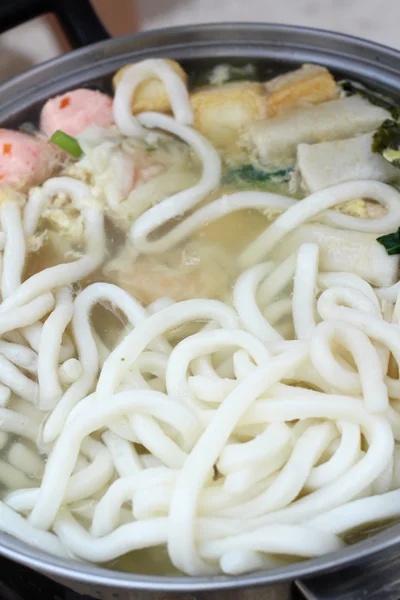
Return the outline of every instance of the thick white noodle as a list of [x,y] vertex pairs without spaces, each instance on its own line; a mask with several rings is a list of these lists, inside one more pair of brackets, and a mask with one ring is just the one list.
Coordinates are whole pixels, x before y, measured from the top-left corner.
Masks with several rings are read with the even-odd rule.
[[225,573],[232,576],[254,571],[259,571],[281,567],[286,565],[287,561],[279,558],[275,555],[271,555],[255,551],[244,551],[239,550],[227,552],[221,556],[220,561],[221,570]]
[[[198,409],[195,397],[193,395],[186,375],[190,362],[197,357],[214,351],[223,348],[230,348],[236,346],[245,349],[248,354],[252,357],[257,365],[266,364],[270,357],[270,355],[262,342],[244,331],[229,329],[227,330],[205,331],[189,337],[184,340],[177,345],[172,352],[168,362],[166,374],[166,384],[168,395],[173,398],[175,398],[195,409]],[[201,410],[199,416],[207,416]],[[208,412],[209,415],[213,413]]]
[[376,478],[388,464],[393,453],[394,441],[390,426],[385,418],[372,415],[364,409],[362,401],[351,397],[330,395],[311,391],[301,391],[291,398],[273,398],[255,403],[245,416],[242,423],[252,423],[262,421],[276,422],[276,421],[312,418],[324,418],[355,422],[359,424],[365,432],[369,442],[368,452],[354,466],[333,482],[300,499],[288,507],[260,518],[260,522],[298,522],[298,519],[305,519],[351,500]]
[[379,291],[378,289],[376,293],[370,284],[359,276],[352,273],[342,272],[322,272],[318,274],[318,286],[323,290],[332,287],[349,287],[357,289],[370,299],[374,304],[379,312],[381,308],[377,295]]
[[[89,158],[66,168],[73,176],[58,176],[31,190],[21,218],[22,196],[11,197],[0,206],[0,272],[2,301],[0,309],[0,486],[6,489],[0,507],[0,530],[51,554],[97,562],[111,561],[131,551],[163,547],[175,568],[190,576],[243,573],[287,564],[290,557],[314,557],[343,548],[342,535],[355,528],[400,516],[400,441],[400,285],[377,289],[352,272],[320,272],[323,266],[316,243],[306,243],[282,261],[276,245],[302,223],[327,223],[337,228],[370,233],[371,238],[396,229],[400,220],[400,192],[378,181],[349,181],[315,193],[300,201],[270,192],[239,191],[206,203],[221,184],[221,157],[208,140],[191,127],[193,116],[186,84],[164,59],[150,59],[128,68],[117,86],[114,107],[116,127],[82,136],[82,148],[90,152],[93,134],[110,164],[120,169],[121,153],[159,141],[158,129],[181,139],[198,158],[203,170],[198,183],[155,204],[150,196],[143,203],[148,209],[131,222],[127,243],[134,245],[132,261],[139,253],[162,254],[193,236],[202,239],[202,228],[238,210],[256,210],[272,223],[239,255],[237,279],[222,301],[199,298],[178,302],[163,296],[145,307],[126,291],[110,283],[87,283],[86,276],[94,278],[112,244],[105,244],[102,185],[114,211],[120,206],[115,182],[104,180],[92,186],[85,170]],[[73,261],[41,270],[24,281],[24,266],[30,237],[41,231],[44,209],[65,197],[84,220],[83,254]],[[165,87],[174,117],[148,112],[132,116],[132,99],[139,84],[150,79]],[[360,198],[375,200],[387,210],[384,217],[361,219],[335,210],[342,202]],[[92,312],[98,303],[120,320],[120,327],[107,331]]]
[[331,423],[323,423],[310,426],[306,430],[295,443],[291,456],[272,483],[267,489],[250,501],[242,503],[238,506],[224,511],[225,515],[229,517],[248,518],[255,517],[278,510],[290,504],[297,497],[304,486],[311,470],[336,435],[335,429]]
[[13,490],[13,489],[20,488],[24,489],[32,487],[34,485],[34,481],[23,473],[20,469],[15,467],[8,461],[2,460],[0,458],[0,484],[6,488]]
[[272,484],[278,471],[284,467],[291,454],[291,447],[288,445],[276,454],[272,456],[268,462],[262,465],[254,465],[228,474],[225,479],[223,486],[226,493],[237,496],[251,489],[254,491],[257,483],[261,482],[263,488],[258,493],[262,492]]
[[316,292],[318,272],[318,265],[319,249],[316,244],[302,244],[299,249],[297,256],[296,269],[294,279],[294,283],[292,303],[293,319],[295,331],[297,339],[301,339],[305,340],[310,339],[315,328],[316,324]]
[[25,236],[28,237],[33,236],[36,232],[41,215],[44,209],[50,200],[42,187],[35,187],[30,190],[23,214],[23,225]]
[[222,557],[225,553],[235,550],[260,551],[275,554],[292,554],[305,557],[316,556],[340,549],[344,543],[334,534],[326,535],[331,532],[320,532],[310,527],[299,525],[271,525],[255,531],[219,540],[208,541],[201,544],[199,550],[202,556],[209,560],[215,560]]
[[233,291],[233,303],[241,320],[243,327],[248,331],[264,342],[270,342],[279,341],[283,339],[282,337],[267,320],[257,305],[256,297],[257,293],[257,289],[266,276],[271,272],[272,264],[268,262],[253,267],[242,273],[236,281]]
[[389,302],[394,303],[395,303],[398,298],[400,290],[400,281],[398,282],[392,286],[384,288],[378,288],[376,294],[377,292],[378,298],[379,297]]
[[12,395],[11,389],[8,387],[2,384],[0,384],[0,407],[5,407],[8,405]]
[[[219,408],[215,416],[188,457],[180,473],[174,490],[170,508],[169,519],[170,526],[168,540],[168,549],[171,559],[176,567],[189,574],[210,574],[215,573],[215,568],[201,560],[195,545],[194,533],[196,509],[199,493],[206,479],[209,470],[215,463],[220,453],[236,424],[249,407],[264,390],[280,379],[292,368],[303,361],[306,355],[306,348],[302,346],[296,350],[293,350],[273,358],[265,365],[260,366],[232,392],[226,401]],[[187,534],[183,540],[178,528],[183,528]]]
[[182,216],[207,197],[207,195],[219,185],[221,176],[221,160],[219,154],[208,140],[198,132],[188,127],[179,124],[168,116],[157,113],[144,113],[140,116],[140,120],[146,127],[163,129],[179,137],[192,147],[202,162],[202,174],[197,184],[163,200],[158,204],[150,208],[133,223],[129,233],[132,242],[136,250],[147,253],[163,252],[176,244],[179,239],[175,234],[175,228],[156,240],[148,240],[151,233],[161,226],[178,217]]
[[37,374],[37,354],[29,348],[20,344],[4,341],[0,341],[0,353],[6,357],[11,362],[17,366],[33,374]]
[[99,402],[104,401],[112,394],[134,362],[151,341],[164,333],[185,323],[194,320],[208,320],[218,322],[223,328],[234,329],[238,327],[238,319],[235,312],[228,306],[218,301],[212,300],[187,300],[168,307],[151,316],[144,322],[138,325],[120,344],[111,354],[105,363],[99,378],[96,391]]
[[5,431],[1,431],[0,429],[0,451],[3,450],[8,443],[9,439],[9,435]]
[[[367,411],[385,414],[389,406],[388,393],[378,355],[376,349],[364,332],[359,329],[348,324],[344,325],[335,321],[325,321],[317,326],[311,339],[310,350],[311,359],[316,370],[324,379],[346,394],[358,394],[362,392]],[[358,373],[343,366],[334,356],[331,349],[331,344],[335,341],[350,352],[356,365]]]
[[56,303],[54,311],[51,313],[44,323],[41,335],[38,356],[38,371],[39,393],[38,407],[42,410],[49,410],[53,408],[55,404],[62,394],[62,388],[59,380],[58,371],[59,356],[64,332],[72,317],[73,313],[72,290],[67,288],[63,288],[56,294]]
[[168,528],[168,522],[166,518],[158,518],[141,522],[140,521],[122,525],[111,533],[100,538],[91,536],[72,516],[66,509],[61,509],[54,524],[53,528],[61,541],[72,553],[86,560],[97,562],[111,561],[122,554],[135,550],[163,545],[166,541]]
[[6,408],[0,408],[0,427],[3,432],[8,432],[28,439],[35,442],[38,434],[38,424],[30,417],[10,409]]
[[356,231],[377,233],[378,234],[391,232],[395,224],[400,218],[400,194],[398,190],[390,185],[377,181],[371,181],[369,186],[364,192],[362,187],[368,181],[362,182],[354,181],[355,184],[360,184],[360,197],[377,200],[387,211],[387,214],[381,217],[371,218],[356,217],[337,211],[327,211],[322,217],[322,222],[342,228]]
[[[349,288],[331,288],[322,293],[317,304],[318,312],[322,318],[328,320],[330,319],[341,322],[346,325],[351,325],[355,326],[369,337],[383,344],[389,348],[398,364],[400,364],[400,339],[398,326],[388,323],[382,319],[381,315],[378,316],[375,306],[361,293]],[[351,307],[343,305],[344,301],[350,303]]]
[[144,81],[155,78],[160,79],[165,88],[169,98],[174,116],[177,122],[186,125],[191,125],[193,122],[193,115],[186,86],[179,75],[175,71],[164,59],[148,59],[129,67],[123,73],[121,78],[116,87],[113,105],[114,120],[118,128],[124,135],[131,136],[142,136],[146,133],[141,126],[137,118],[133,117],[131,106],[132,100],[136,89],[139,84]]
[[345,532],[372,523],[400,517],[400,509],[399,505],[400,495],[400,490],[396,490],[385,494],[353,501],[341,507],[336,508],[319,516],[309,520],[308,523],[311,527],[331,532],[339,535]]
[[21,210],[17,201],[9,201],[2,204],[0,214],[2,227],[6,237],[5,246],[3,256],[1,287],[1,292],[3,300],[9,297],[21,284],[23,271],[25,260],[25,240],[21,217]]
[[266,319],[273,325],[277,326],[280,322],[286,318],[292,318],[292,298],[283,298],[275,301],[264,309],[263,313]]
[[27,520],[0,501],[0,530],[15,537],[20,540],[25,542],[28,540],[31,545],[45,552],[53,554],[60,557],[68,557],[68,554],[59,538],[52,533],[40,531],[31,526]]
[[43,270],[33,275],[22,283],[0,306],[0,312],[8,311],[29,302],[38,296],[55,288],[69,285],[84,278],[97,268],[103,261],[105,254],[104,218],[98,206],[89,186],[77,180],[67,177],[52,178],[44,183],[42,189],[49,197],[61,193],[65,193],[69,195],[77,209],[81,211],[84,218],[86,254],[74,262],[60,264]]
[[277,423],[269,425],[264,432],[250,441],[243,444],[234,443],[226,446],[221,454],[217,464],[218,471],[224,474],[237,471],[248,466],[266,462],[285,448],[289,442],[291,430],[285,423]]
[[[43,329],[43,323],[40,321],[20,328],[20,332],[23,337],[28,343],[34,351],[38,354],[40,346],[40,341]],[[66,332],[63,337],[63,341],[60,347],[59,357],[59,361],[62,362],[71,358],[75,355],[75,347],[69,335]]]
[[[294,204],[294,200],[281,195],[257,191],[244,191],[226,195],[200,208],[188,216],[160,239],[154,242],[151,247],[160,252],[179,243],[183,240],[202,227],[220,219],[229,214],[247,209],[253,209],[268,213],[279,213],[285,210]],[[149,251],[147,246],[145,251]]]
[[95,509],[91,526],[91,535],[101,537],[109,534],[121,524],[120,519],[122,506],[126,503],[132,501],[134,489],[134,478],[130,477],[121,477],[113,482],[98,503]]
[[[68,388],[51,413],[44,427],[43,434],[43,440],[47,443],[53,441],[59,434],[69,413],[76,403],[87,395],[94,384],[99,368],[99,359],[97,347],[92,331],[90,321],[90,313],[94,305],[101,301],[106,301],[120,309],[126,316],[131,325],[135,327],[139,323],[145,320],[147,312],[140,304],[125,291],[111,284],[100,283],[90,285],[79,295],[74,305],[74,314],[72,322],[79,358],[83,371],[82,375]],[[167,349],[166,342],[158,341],[159,348]]]
[[[68,504],[83,500],[94,495],[103,489],[109,482],[113,475],[113,463],[109,451],[99,442],[89,437],[83,441],[81,448],[82,453],[88,457],[91,462],[70,476],[63,501]],[[38,499],[40,490],[36,488],[28,490],[19,490],[11,493],[5,498],[5,502],[14,509],[21,511],[31,510],[35,505]]]
[[[104,403],[99,402],[96,393],[85,399],[71,411],[67,421],[48,459],[37,502],[30,516],[31,521],[39,528],[46,528],[50,526],[61,503],[82,442],[85,437],[122,415],[138,412],[151,415],[177,428],[182,437],[183,446],[192,446],[198,438],[201,430],[199,422],[193,413],[181,404],[172,401],[166,402],[167,397],[159,392],[145,390],[141,391],[122,392],[114,396],[110,402]],[[58,484],[56,489],[53,484],[55,476]]]
[[120,477],[126,477],[131,476],[141,471],[143,467],[139,457],[133,444],[126,440],[121,438],[112,431],[105,431],[102,436],[102,440],[107,447],[111,455],[114,466]]
[[37,403],[39,395],[39,388],[38,384],[25,375],[12,363],[4,356],[0,354],[0,382],[22,398],[33,403]]
[[306,488],[309,490],[317,489],[336,479],[356,463],[360,454],[361,446],[360,429],[357,424],[349,422],[339,423],[342,433],[340,444],[330,459],[312,469],[306,481]]
[[7,456],[9,464],[13,466],[32,478],[38,479],[43,475],[44,467],[44,461],[30,448],[28,448],[26,444],[19,442],[15,442],[10,448]]
[[49,292],[47,292],[37,296],[32,300],[23,306],[13,308],[5,312],[0,312],[0,335],[14,330],[34,324],[53,309],[55,302],[54,296]]
[[[388,231],[394,229],[400,218],[400,194],[395,189],[388,185],[377,181],[353,181],[344,183],[313,193],[305,199],[296,203],[280,216],[253,242],[244,250],[240,257],[240,262],[243,267],[248,267],[265,258],[282,238],[298,226],[310,220],[321,213],[341,203],[359,198],[367,198],[378,201],[388,208],[388,214],[383,218]],[[337,214],[342,226],[351,229],[358,229],[360,221],[369,222],[363,219],[347,220],[355,218],[341,219],[343,215]],[[333,222],[330,215],[329,220]]]
[[61,364],[58,368],[58,373],[59,379],[61,384],[66,385],[73,383],[82,376],[83,372],[83,368],[81,364],[78,360],[74,358],[70,358]]
[[268,306],[269,303],[283,292],[292,282],[295,273],[297,258],[295,254],[289,256],[279,264],[276,264],[274,269],[261,283],[258,290],[258,298],[261,306]]

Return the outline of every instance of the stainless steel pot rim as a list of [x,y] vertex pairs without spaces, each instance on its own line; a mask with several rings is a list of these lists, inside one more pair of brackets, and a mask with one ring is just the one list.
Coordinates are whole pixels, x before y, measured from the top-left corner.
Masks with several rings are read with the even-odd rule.
[[[169,49],[171,56],[186,45],[204,49],[211,44],[207,37],[212,36],[212,44],[235,49],[234,55],[246,58],[246,53],[254,55],[262,42],[264,48],[278,47],[283,50],[275,55],[287,61],[296,50],[303,57],[314,52],[316,56],[338,55],[337,63],[345,62],[347,53],[350,65],[367,65],[365,71],[378,76],[380,67],[383,72],[381,80],[388,82],[400,92],[400,51],[357,37],[325,30],[291,25],[264,23],[241,22],[204,24],[153,30],[100,42],[43,63],[11,79],[0,86],[0,122],[30,105],[36,89],[49,96],[67,85],[84,81],[89,72],[95,75],[108,73],[118,63],[122,64],[130,54],[135,54],[136,60],[143,55],[151,56]],[[376,552],[391,548],[400,543],[400,523],[360,543],[347,547],[341,551],[296,563],[277,569],[234,577],[221,576],[213,577],[171,577],[149,576],[113,571],[86,563],[57,558],[41,551],[0,532],[0,555],[52,576],[84,583],[126,589],[154,592],[192,592],[224,590],[273,584],[310,576],[337,569],[367,558]],[[230,56],[228,51],[220,56]],[[256,36],[265,35],[262,39]]]
[[0,555],[48,575],[83,583],[112,587],[118,586],[118,589],[134,590],[152,592],[171,592],[184,593],[225,590],[271,585],[331,572],[368,558],[375,553],[390,549],[400,543],[400,523],[368,539],[328,555],[291,564],[281,568],[233,577],[226,576],[204,577],[141,575],[110,570],[88,563],[62,559],[38,550],[4,534],[0,534]]
[[[399,86],[399,51],[358,37],[321,29],[284,24],[227,22],[223,23],[210,23],[151,30],[99,42],[42,63],[16,76],[0,85],[0,122],[39,100],[72,86],[82,84],[87,78],[101,76],[120,66],[134,52],[137,61],[144,56],[164,55],[169,54],[173,59],[185,47],[189,59],[204,51],[206,56],[232,57],[232,54],[244,59],[248,55],[261,58],[266,49],[279,60],[288,60],[297,52],[302,54],[302,60],[312,62],[312,54],[319,52],[322,63],[334,67],[349,62],[345,65],[355,71],[355,54],[357,54],[357,69],[363,77],[372,73],[378,83],[387,82],[395,87]],[[206,48],[213,46],[213,54],[207,54]],[[381,75],[381,66],[385,72]]]
[[[305,26],[276,23],[240,22],[233,21],[231,22],[213,22],[153,29],[125,35],[107,40],[94,43],[89,46],[83,47],[45,61],[20,74],[16,75],[0,85],[0,89],[10,84],[15,85],[20,79],[24,80],[26,73],[34,75],[45,67],[54,64],[61,66],[66,62],[70,62],[72,56],[81,57],[100,48],[118,48],[126,42],[133,39],[145,42],[154,38],[166,36],[171,37],[178,36],[183,33],[189,35],[203,31],[208,33],[221,32],[229,32],[239,29],[244,33],[252,33],[256,30],[265,33],[297,33],[311,37],[315,39],[321,37],[325,40],[330,39],[345,43],[352,41],[356,46],[374,51],[381,51],[397,60],[400,58],[400,51],[380,43],[365,39],[354,35],[337,32],[332,30]],[[246,39],[236,40],[238,44],[250,42]]]

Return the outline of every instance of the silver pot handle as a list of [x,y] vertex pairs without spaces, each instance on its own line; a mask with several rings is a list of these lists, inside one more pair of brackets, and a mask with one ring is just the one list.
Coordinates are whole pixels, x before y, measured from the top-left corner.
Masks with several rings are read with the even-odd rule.
[[339,570],[308,579],[294,582],[296,586],[306,600],[400,600],[400,547],[394,547],[360,563],[343,568]]

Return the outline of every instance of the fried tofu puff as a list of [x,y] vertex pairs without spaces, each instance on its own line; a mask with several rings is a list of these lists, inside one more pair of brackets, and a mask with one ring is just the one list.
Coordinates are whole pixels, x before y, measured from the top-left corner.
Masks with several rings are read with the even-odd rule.
[[197,130],[207,137],[217,148],[223,149],[232,148],[241,134],[247,130],[251,124],[258,120],[266,117],[267,111],[264,87],[261,83],[242,81],[238,82],[231,82],[218,86],[209,86],[201,88],[190,94],[190,99],[194,115],[194,124]]
[[[197,90],[190,94],[190,100],[194,115],[194,127],[219,148],[226,148],[233,145],[240,135],[244,131],[257,119],[266,117],[265,91],[262,83],[248,82],[232,82],[221,85],[206,86]],[[171,108],[168,96],[163,84],[157,77],[142,82],[136,90],[132,102],[132,113],[136,114],[144,111],[171,112]],[[187,86],[187,75],[179,64],[175,61],[167,59],[166,61],[181,78]],[[133,65],[127,65],[116,73],[113,80],[114,88],[118,84],[125,70]]]
[[267,97],[267,108],[269,117],[274,116],[299,104],[317,104],[338,98],[339,93],[338,87],[330,72],[325,68],[321,66],[309,64],[304,64],[301,68],[277,77],[265,83],[265,89]]
[[[234,151],[241,148],[236,144],[241,135],[246,132],[255,121],[276,115],[298,104],[315,104],[336,98],[338,94],[338,89],[333,77],[325,67],[306,64],[297,70],[275,78],[265,84],[251,81],[237,81],[201,87],[190,94],[190,100],[193,111],[195,128],[209,139],[218,149]],[[132,113],[136,114],[145,111],[172,112],[168,96],[163,84],[158,78],[154,77],[140,83],[132,99]],[[165,59],[183,81],[187,86],[187,75],[176,61]],[[133,65],[126,65],[117,72],[113,80],[114,87],[118,84],[125,70]]]
[[245,81],[225,83],[219,86],[208,86],[195,91],[190,96],[194,117],[195,127],[221,149],[231,147],[237,140],[241,133],[245,132],[257,120],[274,116],[298,105],[305,104],[317,104],[337,98],[339,93],[337,84],[329,71],[325,68],[317,65],[305,64],[300,68],[287,74],[276,77],[263,85],[259,83]]
[[[140,83],[135,91],[132,101],[132,113],[137,114],[146,111],[152,111],[164,113],[171,113],[171,107],[168,95],[162,82],[156,77],[145,80]],[[187,75],[180,65],[175,60],[165,59],[165,61],[180,77],[187,87]],[[116,72],[113,79],[114,90],[121,79],[124,72],[135,63],[124,66]]]

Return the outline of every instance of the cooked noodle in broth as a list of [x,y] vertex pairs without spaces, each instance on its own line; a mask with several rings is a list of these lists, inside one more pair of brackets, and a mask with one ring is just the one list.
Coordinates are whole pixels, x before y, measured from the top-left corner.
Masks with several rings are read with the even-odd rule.
[[153,574],[234,575],[333,552],[354,541],[354,534],[400,518],[400,339],[398,234],[400,201],[398,159],[376,143],[392,114],[360,93],[349,95],[324,67],[308,65],[267,82],[253,81],[252,69],[217,65],[206,85],[188,91],[186,72],[174,61],[153,59],[125,67],[114,76],[115,98],[89,90],[75,90],[49,100],[43,108],[38,136],[0,130],[0,495],[0,530],[51,554],[106,565],[117,569]]

